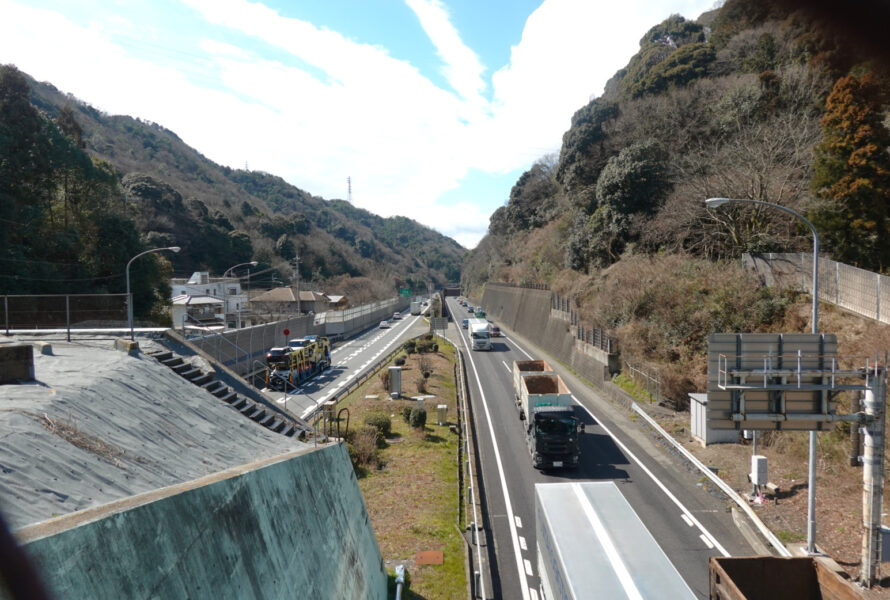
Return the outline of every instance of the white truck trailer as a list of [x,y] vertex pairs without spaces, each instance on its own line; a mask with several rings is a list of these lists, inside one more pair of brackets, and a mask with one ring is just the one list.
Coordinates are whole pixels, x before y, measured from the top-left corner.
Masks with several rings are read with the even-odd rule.
[[697,598],[614,483],[610,481],[535,484],[536,537],[538,570],[541,581],[541,597],[546,600],[625,599],[651,600],[658,599],[684,600]]
[[480,318],[472,318],[468,320],[468,332],[470,336],[472,350],[491,350],[491,341],[488,321]]
[[581,452],[580,436],[585,426],[575,417],[572,394],[559,375],[543,360],[513,361],[514,392],[520,419],[525,419],[527,443],[534,467],[538,469],[557,469],[578,467]]

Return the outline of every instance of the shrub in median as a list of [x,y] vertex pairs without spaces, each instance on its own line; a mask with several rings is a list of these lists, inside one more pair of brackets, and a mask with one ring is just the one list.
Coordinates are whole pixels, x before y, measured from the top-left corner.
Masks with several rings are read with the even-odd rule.
[[392,425],[391,418],[387,415],[381,412],[372,412],[366,416],[364,422],[368,425],[375,428],[380,433],[383,438],[389,437],[391,433],[391,427]]
[[416,406],[412,408],[410,415],[410,424],[412,428],[419,429],[423,429],[425,426],[427,418],[427,414],[424,408]]

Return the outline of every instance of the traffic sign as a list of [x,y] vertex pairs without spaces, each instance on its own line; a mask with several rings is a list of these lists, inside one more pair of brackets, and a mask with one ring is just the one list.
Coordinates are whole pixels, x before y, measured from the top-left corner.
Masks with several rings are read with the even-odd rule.
[[287,336],[290,334],[290,330],[288,329],[284,329],[283,332],[284,335]]
[[401,288],[399,291],[400,296],[406,297],[410,297],[411,295],[411,290],[408,288]]

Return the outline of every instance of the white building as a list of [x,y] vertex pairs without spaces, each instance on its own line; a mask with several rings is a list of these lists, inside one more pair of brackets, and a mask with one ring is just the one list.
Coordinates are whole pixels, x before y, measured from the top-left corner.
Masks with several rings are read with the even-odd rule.
[[208,272],[195,272],[189,279],[175,278],[171,280],[172,298],[174,309],[173,319],[174,327],[181,327],[185,313],[202,321],[209,319],[218,321],[227,328],[238,328],[242,327],[241,316],[247,309],[248,298],[246,293],[242,291],[239,277],[210,277]]

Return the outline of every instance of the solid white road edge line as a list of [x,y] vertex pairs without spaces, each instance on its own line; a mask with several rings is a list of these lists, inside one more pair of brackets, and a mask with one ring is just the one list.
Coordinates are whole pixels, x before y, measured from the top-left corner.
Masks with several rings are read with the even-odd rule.
[[[472,352],[467,345],[467,341],[462,332],[459,332],[464,346],[468,351],[468,359],[472,368],[477,383],[491,438],[500,482],[502,489],[510,527],[510,532],[514,550],[518,575],[522,578],[525,572],[515,524],[515,518],[506,481],[504,470],[497,442],[492,420],[478,372],[472,357]],[[523,600],[530,600],[528,581],[520,585]]]

